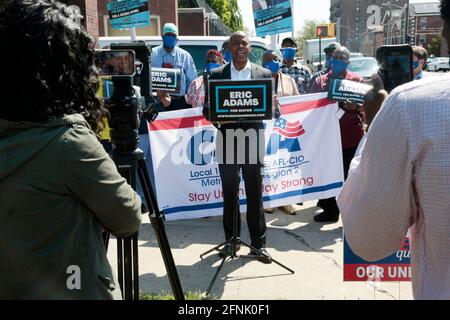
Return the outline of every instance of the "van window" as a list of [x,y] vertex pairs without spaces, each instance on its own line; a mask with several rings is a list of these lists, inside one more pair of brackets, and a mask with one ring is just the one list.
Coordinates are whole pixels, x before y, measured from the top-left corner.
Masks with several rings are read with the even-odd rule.
[[266,51],[267,50],[263,47],[257,46],[252,46],[251,49],[250,56],[249,54],[249,59],[251,62],[260,66],[262,65],[263,57],[263,56]]
[[205,66],[206,54],[209,50],[217,50],[217,47],[213,45],[205,45],[201,46],[197,45],[180,45],[180,47],[190,53],[194,61],[194,63],[196,67],[198,75],[201,75]]

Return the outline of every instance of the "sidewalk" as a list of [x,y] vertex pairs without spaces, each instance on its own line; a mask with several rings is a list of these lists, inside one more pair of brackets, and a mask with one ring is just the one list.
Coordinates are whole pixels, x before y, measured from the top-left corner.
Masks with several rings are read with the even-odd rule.
[[[411,283],[383,283],[377,288],[365,282],[343,282],[343,256],[342,225],[340,221],[334,224],[320,224],[312,221],[317,209],[314,201],[301,206],[295,206],[298,215],[289,216],[277,211],[273,214],[265,214],[268,227],[267,236],[267,248],[272,257],[295,271],[293,275],[274,263],[267,265],[255,260],[241,258],[226,262],[213,287],[211,294],[217,299],[230,300],[255,299],[268,300],[337,299],[341,300],[350,299],[378,300],[393,299],[412,300]],[[182,286],[184,291],[205,292],[221,260],[217,253],[211,253],[202,260],[198,257],[205,251],[224,241],[222,217],[165,222],[166,232],[170,243]],[[140,291],[147,293],[172,293],[157,241],[147,215],[140,232],[139,250],[140,272]],[[117,268],[115,240],[111,239],[108,256],[114,268]],[[248,229],[243,214],[242,219],[242,240],[249,243]],[[248,249],[243,247],[239,253],[243,255],[248,254]]]

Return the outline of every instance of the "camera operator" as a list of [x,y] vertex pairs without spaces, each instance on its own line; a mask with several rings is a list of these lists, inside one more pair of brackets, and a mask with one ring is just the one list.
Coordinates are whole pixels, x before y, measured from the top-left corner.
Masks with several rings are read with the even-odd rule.
[[7,81],[0,88],[0,95],[3,99],[0,111],[0,233],[2,237],[0,244],[0,299],[121,299],[120,289],[107,258],[101,233],[104,228],[118,236],[130,235],[137,231],[141,223],[140,200],[134,191],[119,174],[114,163],[103,149],[95,134],[101,129],[100,121],[106,112],[95,95],[98,85],[92,40],[81,26],[76,22],[80,15],[59,2],[52,0],[8,0],[0,9],[0,41],[9,45],[0,51],[0,61],[4,62],[2,74]]

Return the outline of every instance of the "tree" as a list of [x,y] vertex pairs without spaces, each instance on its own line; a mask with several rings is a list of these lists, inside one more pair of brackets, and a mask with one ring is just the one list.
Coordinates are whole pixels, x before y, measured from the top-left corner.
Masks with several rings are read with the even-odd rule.
[[440,56],[441,50],[442,37],[439,33],[439,35],[437,35],[433,38],[429,47],[428,46],[428,51],[429,55],[431,55]]
[[[232,32],[236,31],[240,31],[244,30],[242,15],[241,15],[238,4],[238,0],[205,0],[207,4],[211,7],[224,23]],[[178,8],[191,8],[200,5],[194,0],[178,0]]]
[[302,51],[307,40],[318,38],[316,36],[316,27],[321,24],[326,24],[326,22],[317,20],[305,20],[305,22],[303,28],[300,32],[299,36],[297,39],[300,48]]
[[239,9],[237,0],[206,0],[206,1],[229,29],[233,32],[236,31],[243,30],[243,20]]

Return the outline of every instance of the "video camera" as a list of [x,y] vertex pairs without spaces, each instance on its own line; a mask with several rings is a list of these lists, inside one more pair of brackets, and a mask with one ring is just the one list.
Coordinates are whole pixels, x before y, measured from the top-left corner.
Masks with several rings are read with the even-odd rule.
[[[149,122],[154,121],[158,115],[153,98],[151,94],[151,83],[150,58],[151,50],[146,43],[142,42],[124,43],[112,44],[110,49],[104,49],[96,50],[96,64],[101,76],[107,77],[111,77],[113,85],[113,91],[111,96],[105,99],[105,105],[110,113],[110,121],[111,135],[114,146],[119,151],[131,151],[137,148],[139,139],[138,129],[139,129],[141,115]],[[140,88],[140,93],[137,89],[136,86]]]

